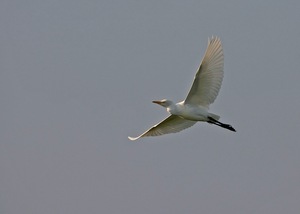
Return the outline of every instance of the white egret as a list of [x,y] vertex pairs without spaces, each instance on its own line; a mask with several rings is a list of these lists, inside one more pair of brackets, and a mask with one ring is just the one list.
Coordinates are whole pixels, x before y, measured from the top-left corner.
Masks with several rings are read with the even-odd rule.
[[170,114],[167,118],[152,127],[139,136],[137,137],[127,137],[131,140],[136,140],[142,137],[153,136],[157,136],[165,134],[179,132],[194,125],[197,121],[207,122],[211,124],[214,124],[232,131],[237,131],[230,125],[219,122],[219,116],[209,112],[209,105],[213,103],[217,96],[220,89],[223,77],[224,58],[222,45],[220,39],[217,37],[213,37],[208,39],[208,45],[204,56],[195,77],[191,88],[185,100],[177,103],[165,99],[158,101],[152,101],[155,103],[165,107]]

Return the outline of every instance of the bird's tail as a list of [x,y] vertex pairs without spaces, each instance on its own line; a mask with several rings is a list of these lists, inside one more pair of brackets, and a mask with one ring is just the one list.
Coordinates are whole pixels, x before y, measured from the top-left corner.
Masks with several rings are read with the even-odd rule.
[[217,115],[212,113],[209,113],[209,117],[210,117],[217,121],[220,119],[220,116]]

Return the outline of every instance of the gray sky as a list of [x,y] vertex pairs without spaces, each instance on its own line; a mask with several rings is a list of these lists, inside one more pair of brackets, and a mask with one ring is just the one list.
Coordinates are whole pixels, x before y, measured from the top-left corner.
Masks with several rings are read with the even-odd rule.
[[[180,214],[185,213],[265,214],[300,213],[300,146],[299,142],[300,130],[300,83],[300,54],[299,1],[232,1],[123,1],[36,0],[20,1],[2,0],[0,4],[0,45],[0,106],[0,212],[4,214],[44,214],[119,213],[126,214],[141,213],[145,214],[162,213]],[[167,98],[177,101],[184,100],[211,35],[218,35],[223,43],[225,58],[225,77],[217,100],[211,107],[212,112],[221,115],[221,121],[236,127],[236,133],[205,123],[200,123],[180,133],[151,138],[145,138],[133,143],[127,139],[127,135],[136,136],[168,115],[164,109],[150,102],[155,99]]]

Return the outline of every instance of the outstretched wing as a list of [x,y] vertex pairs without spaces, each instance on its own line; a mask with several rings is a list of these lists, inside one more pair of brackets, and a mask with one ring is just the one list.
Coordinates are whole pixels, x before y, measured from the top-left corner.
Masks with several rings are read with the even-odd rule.
[[208,42],[208,46],[199,68],[195,76],[193,84],[191,88],[185,101],[186,104],[200,105],[208,108],[211,103],[213,103],[217,96],[221,86],[223,78],[224,61],[223,50],[221,42],[218,37],[212,37]]
[[166,119],[155,125],[145,132],[139,136],[134,138],[135,137],[127,137],[131,140],[136,140],[142,137],[153,136],[157,136],[166,134],[171,133],[175,133],[183,130],[192,126],[197,122],[195,121],[186,120],[174,115],[170,115],[170,116],[166,118]]

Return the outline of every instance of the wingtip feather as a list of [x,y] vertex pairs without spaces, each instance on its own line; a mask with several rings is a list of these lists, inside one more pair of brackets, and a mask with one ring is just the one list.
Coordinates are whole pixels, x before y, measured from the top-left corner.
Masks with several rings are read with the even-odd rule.
[[140,137],[132,137],[128,136],[128,139],[132,141],[134,141],[138,139]]

